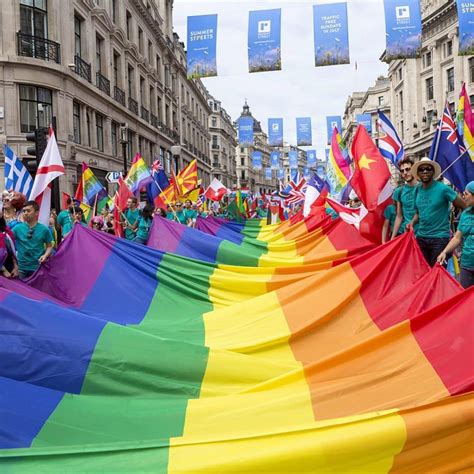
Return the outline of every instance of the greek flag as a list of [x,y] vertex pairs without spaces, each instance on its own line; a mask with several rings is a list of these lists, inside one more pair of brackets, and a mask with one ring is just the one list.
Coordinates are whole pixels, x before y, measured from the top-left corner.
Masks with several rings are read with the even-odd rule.
[[5,189],[17,191],[23,193],[28,199],[32,188],[33,182],[32,178],[28,171],[19,158],[15,154],[11,148],[6,145],[3,145],[3,149],[5,157],[5,167],[4,171],[5,177]]

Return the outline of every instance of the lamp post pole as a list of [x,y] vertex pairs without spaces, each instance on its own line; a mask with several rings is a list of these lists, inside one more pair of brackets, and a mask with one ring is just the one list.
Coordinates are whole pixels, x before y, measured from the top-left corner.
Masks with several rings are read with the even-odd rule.
[[127,173],[127,155],[128,133],[128,126],[125,122],[125,124],[121,124],[120,131],[120,141],[122,146],[123,168],[123,174],[124,178],[126,177]]

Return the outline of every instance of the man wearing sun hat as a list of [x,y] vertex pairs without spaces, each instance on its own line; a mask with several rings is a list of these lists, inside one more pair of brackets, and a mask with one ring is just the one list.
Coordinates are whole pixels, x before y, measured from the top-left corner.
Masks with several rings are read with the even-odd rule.
[[419,180],[415,193],[415,215],[408,226],[412,228],[418,223],[416,238],[423,255],[430,266],[434,266],[438,256],[448,243],[450,238],[450,207],[451,203],[458,208],[463,209],[467,206],[459,195],[448,186],[437,180],[441,174],[441,169],[438,163],[427,158],[423,158],[412,166],[412,175]]

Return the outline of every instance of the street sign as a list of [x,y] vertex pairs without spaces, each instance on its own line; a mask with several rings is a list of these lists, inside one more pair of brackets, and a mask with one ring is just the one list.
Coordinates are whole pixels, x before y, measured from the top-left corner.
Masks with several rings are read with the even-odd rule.
[[120,177],[122,177],[122,172],[118,171],[111,171],[107,173],[106,178],[107,181],[112,184],[113,183],[117,183]]

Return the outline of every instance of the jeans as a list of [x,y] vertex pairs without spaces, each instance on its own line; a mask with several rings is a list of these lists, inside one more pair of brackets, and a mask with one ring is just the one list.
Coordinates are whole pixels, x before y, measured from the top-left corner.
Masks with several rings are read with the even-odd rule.
[[474,285],[474,269],[470,269],[461,267],[460,272],[460,282],[462,286],[466,289]]
[[436,263],[437,258],[447,245],[449,241],[449,237],[443,238],[431,238],[417,237],[417,241],[420,248],[426,260],[430,267],[434,267]]

